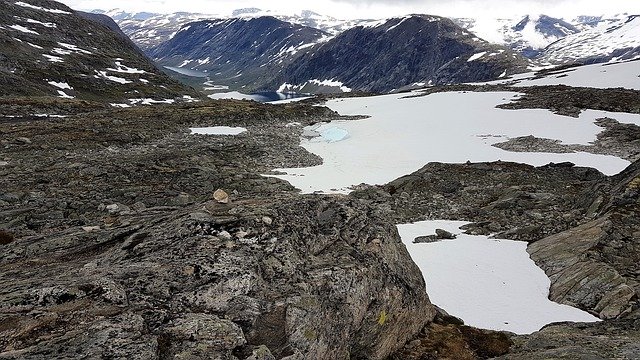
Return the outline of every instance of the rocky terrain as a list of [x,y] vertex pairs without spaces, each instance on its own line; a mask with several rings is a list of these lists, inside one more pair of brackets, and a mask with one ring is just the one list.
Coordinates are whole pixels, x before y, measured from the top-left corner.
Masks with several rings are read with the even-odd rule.
[[[306,124],[338,117],[327,109],[304,105],[279,107],[232,101],[209,104],[129,109],[73,115],[66,118],[1,123],[2,146],[0,210],[1,243],[0,278],[0,359],[45,359],[76,354],[93,358],[277,358],[385,358],[429,322],[435,313],[428,300],[420,272],[409,257],[386,213],[358,200],[339,196],[300,196],[286,183],[259,175],[275,167],[308,165],[319,161],[298,147],[299,128],[285,126],[294,120]],[[243,125],[250,131],[235,138],[189,135],[188,126]],[[221,197],[213,198],[216,189],[223,189],[228,197]]]
[[[169,80],[102,16],[82,15],[52,1],[9,2],[0,2],[0,35],[9,50],[0,57],[4,93],[0,97],[0,359],[68,359],[79,358],[132,359],[482,359],[599,358],[636,359],[640,350],[640,127],[605,118],[597,120],[603,131],[592,145],[572,146],[533,137],[516,138],[494,146],[513,151],[586,151],[619,156],[633,162],[624,172],[610,178],[595,170],[564,163],[536,167],[506,162],[451,164],[430,163],[415,172],[380,186],[362,185],[350,195],[302,195],[288,183],[268,176],[276,168],[319,165],[323,160],[299,147],[304,127],[323,121],[363,119],[342,116],[322,106],[322,98],[282,106],[229,100],[118,108],[111,102],[154,95],[158,100],[188,95],[191,90]],[[428,219],[469,220],[463,231],[528,242],[530,256],[551,278],[550,299],[585,310],[604,321],[589,324],[552,324],[529,336],[471,328],[430,303],[423,277],[402,243],[395,224]],[[640,113],[639,91],[548,86],[516,88],[523,96],[502,108],[519,109],[542,108],[573,117],[585,109]],[[467,72],[497,71],[480,65],[493,49],[450,26],[448,21],[415,16],[341,35],[336,39],[354,39],[373,30],[377,37],[418,24],[445,31],[432,41],[449,40]],[[413,97],[443,91],[514,91],[508,84],[437,86]],[[192,135],[190,127],[239,126],[248,130],[236,136]],[[439,66],[434,82],[456,76],[439,55],[428,61]],[[495,63],[522,61],[505,50]],[[382,72],[378,78],[412,82],[405,77]],[[96,36],[70,36],[73,25]],[[51,37],[35,36],[36,26],[46,28]],[[384,85],[372,83],[361,87],[373,90]],[[92,79],[81,69],[98,70]],[[45,55],[64,59],[50,62]]]
[[[219,358],[226,359],[317,358],[472,359],[502,356],[509,359],[531,359],[565,355],[631,359],[638,350],[638,225],[638,163],[611,179],[594,170],[561,163],[538,168],[514,163],[433,164],[383,186],[365,186],[351,195],[300,195],[287,183],[261,175],[276,167],[317,165],[321,160],[298,147],[302,126],[341,117],[326,108],[301,104],[274,106],[234,100],[123,109],[74,99],[6,99],[0,104],[6,113],[28,114],[37,109],[55,109],[66,118],[13,117],[0,122],[0,229],[0,320],[0,359],[44,359],[80,355],[97,358]],[[552,279],[551,298],[576,306],[607,320],[601,324],[552,324],[536,334],[520,336],[470,328],[429,304],[421,274],[402,245],[393,224],[430,218],[451,218],[472,221],[465,231],[527,241],[533,258]],[[214,125],[243,126],[249,131],[235,137],[191,135],[188,128]],[[612,142],[637,140],[636,129],[623,129],[606,138]],[[545,100],[532,91],[529,102]]]

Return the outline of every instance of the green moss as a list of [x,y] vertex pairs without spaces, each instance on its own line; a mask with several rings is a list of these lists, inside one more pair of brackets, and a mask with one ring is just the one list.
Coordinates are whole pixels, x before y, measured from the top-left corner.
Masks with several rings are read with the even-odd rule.
[[386,311],[384,310],[382,311],[381,312],[378,320],[378,324],[382,326],[386,323],[388,319],[388,315]]
[[315,341],[317,338],[317,334],[315,331],[310,329],[306,329],[303,334],[306,340],[307,339],[309,341]]

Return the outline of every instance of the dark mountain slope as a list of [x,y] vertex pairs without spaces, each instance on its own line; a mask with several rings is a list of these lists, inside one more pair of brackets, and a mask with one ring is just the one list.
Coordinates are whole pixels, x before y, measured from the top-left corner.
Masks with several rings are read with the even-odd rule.
[[320,30],[284,22],[272,17],[261,17],[252,19],[207,20],[190,23],[181,28],[173,38],[148,52],[162,65],[189,70],[195,70],[206,73],[214,83],[235,87],[252,87],[257,83],[263,83],[272,78],[274,72],[278,72],[306,50],[329,35]]
[[371,27],[360,26],[346,31],[330,41],[315,48],[295,61],[271,86],[278,86],[284,83],[297,85],[289,89],[304,89],[310,80],[334,80],[356,90],[386,92],[414,83],[439,84],[492,80],[524,69],[527,63],[521,56],[503,47],[489,44],[445,18],[423,15],[414,15],[403,18],[392,19],[382,24]]
[[192,91],[179,84],[160,72],[150,60],[146,58],[132,42],[124,38],[120,32],[113,31],[113,24],[93,21],[57,2],[42,0],[30,0],[26,2],[0,1],[0,96],[24,95],[73,97],[112,102],[122,102],[128,99],[150,98],[163,99],[194,95]]

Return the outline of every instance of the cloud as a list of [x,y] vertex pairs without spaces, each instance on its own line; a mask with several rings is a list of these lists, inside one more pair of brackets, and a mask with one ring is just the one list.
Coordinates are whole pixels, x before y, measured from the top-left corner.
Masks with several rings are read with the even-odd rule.
[[381,18],[404,15],[411,13],[420,13],[456,17],[506,17],[540,13],[560,17],[564,16],[613,14],[626,12],[640,15],[640,1],[636,0],[473,0],[316,0],[309,2],[303,2],[291,0],[272,0],[268,2],[257,0],[193,0],[188,2],[176,0],[61,0],[72,8],[85,10],[98,8],[103,9],[121,8],[130,11],[170,12],[185,11],[213,14],[225,14],[234,9],[245,7],[255,7],[280,11],[295,12],[306,9],[340,18]]

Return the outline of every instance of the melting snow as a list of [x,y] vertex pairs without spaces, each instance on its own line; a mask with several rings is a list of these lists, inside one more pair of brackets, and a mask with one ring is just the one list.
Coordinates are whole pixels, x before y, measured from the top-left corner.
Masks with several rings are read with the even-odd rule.
[[244,94],[236,91],[230,91],[232,92],[217,93],[209,95],[207,96],[210,98],[216,100],[228,99],[241,100],[253,100],[257,101],[260,97],[259,96],[251,95]]
[[66,89],[72,90],[73,89],[69,84],[65,82],[61,82],[49,81],[48,84],[49,84],[63,90]]
[[479,59],[483,57],[487,52],[486,51],[484,52],[477,53],[471,56],[467,61],[467,62],[471,62]]
[[190,128],[192,134],[211,135],[238,135],[247,131],[247,129],[242,127],[215,126],[214,127]]
[[107,71],[99,71],[95,70],[98,75],[95,75],[95,78],[103,78],[117,83],[124,84],[132,83],[132,81],[126,80],[126,79],[114,76],[107,75]]
[[74,98],[74,97],[67,94],[63,91],[62,90],[58,90],[59,97],[64,98],[66,98],[71,99],[69,98]]
[[165,104],[172,104],[176,101],[172,99],[156,100],[149,98],[143,98],[141,99],[129,99],[130,103],[133,105],[139,105],[137,104],[144,105]]
[[[274,176],[288,181],[307,194],[317,191],[348,193],[351,186],[363,183],[374,184],[384,184],[399,177],[413,172],[430,162],[463,163],[467,161],[477,162],[503,160],[524,163],[538,166],[569,161],[581,166],[594,167],[607,175],[617,174],[629,165],[628,161],[616,157],[579,152],[562,154],[509,152],[490,145],[515,137],[532,135],[540,138],[557,139],[566,144],[588,144],[596,139],[596,135],[603,130],[593,123],[597,118],[610,117],[622,122],[640,124],[640,115],[613,113],[589,110],[582,113],[579,119],[557,115],[548,110],[539,109],[525,110],[509,110],[494,108],[499,104],[515,99],[520,94],[509,92],[477,93],[454,93],[434,94],[422,97],[404,98],[407,94],[398,94],[365,98],[336,99],[328,102],[327,106],[343,115],[372,115],[369,119],[334,121],[315,130],[320,132],[332,127],[340,127],[349,133],[349,138],[335,143],[315,142],[303,138],[301,145],[307,150],[324,158],[324,163],[316,167],[279,169],[287,174]],[[501,137],[478,136],[484,134],[496,135]]]
[[42,54],[43,57],[47,58],[48,61],[53,62],[63,62],[65,61],[61,58],[60,57],[46,54]]
[[72,14],[69,12],[57,9],[50,9],[37,6],[33,5],[23,2],[17,2],[14,4],[19,6],[33,9],[47,12],[51,13],[62,14]]
[[515,75],[509,78],[487,83],[494,84],[515,82],[515,87],[524,86],[565,85],[579,87],[610,88],[614,88],[621,87],[631,89],[640,90],[640,60],[620,63],[586,65],[567,69],[548,74],[540,78],[533,72]]
[[[425,280],[427,289],[431,302],[453,315],[462,318],[467,325],[486,329],[510,331],[519,334],[528,334],[539,330],[546,324],[563,321],[584,322],[595,322],[599,319],[581,310],[565,305],[558,304],[548,299],[550,282],[546,275],[530,258],[526,250],[528,243],[516,241],[490,239],[485,236],[474,236],[461,234],[459,227],[467,223],[456,221],[426,221],[413,224],[398,225],[398,231],[412,258],[420,268]],[[424,244],[414,244],[413,240],[419,236],[435,234],[437,227],[458,235],[457,239]]]
[[137,74],[141,74],[146,73],[146,71],[134,68],[133,68],[123,65],[120,61],[116,61],[115,64],[116,68],[108,68],[105,70],[122,73]]
[[25,33],[40,35],[38,32],[34,31],[22,26],[18,25],[10,25],[9,28]]
[[28,22],[28,23],[32,23],[41,25],[45,27],[52,28],[56,28],[57,26],[57,24],[53,23],[48,23],[42,22],[32,19],[27,18],[27,19],[24,20]]
[[69,50],[86,54],[92,54],[92,52],[79,48],[76,46],[71,44],[60,42],[58,42],[59,45]]

